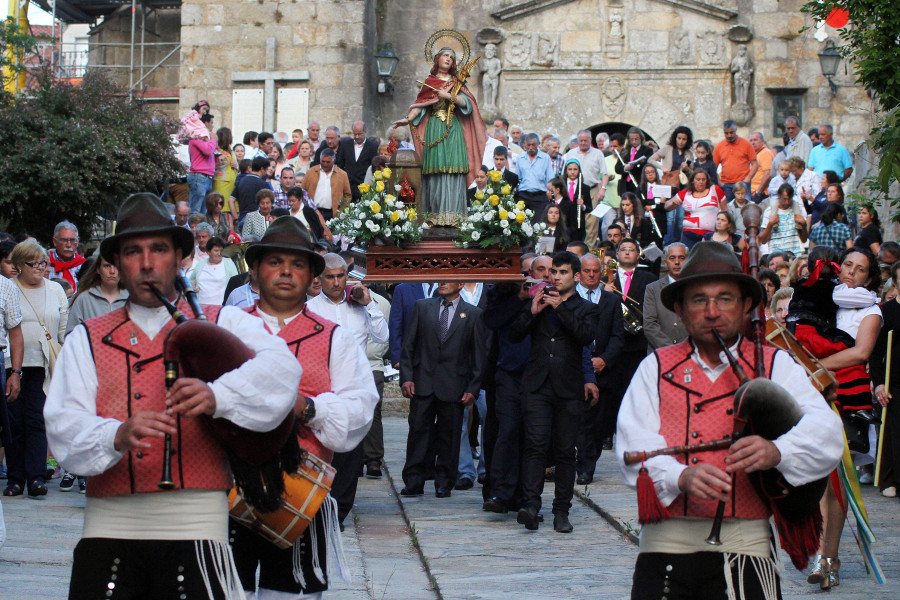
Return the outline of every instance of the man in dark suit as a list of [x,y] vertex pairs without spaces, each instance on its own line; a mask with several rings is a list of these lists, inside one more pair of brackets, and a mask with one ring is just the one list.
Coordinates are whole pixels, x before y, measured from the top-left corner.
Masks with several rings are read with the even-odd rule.
[[378,150],[378,142],[374,139],[366,139],[366,124],[362,121],[355,121],[352,126],[352,138],[341,138],[338,146],[336,164],[346,172],[349,178],[353,200],[358,200],[361,196],[358,186],[364,182],[366,172]]
[[575,435],[585,410],[585,397],[598,395],[595,383],[585,383],[582,361],[585,349],[595,338],[599,310],[596,305],[587,302],[576,293],[575,287],[580,277],[580,262],[577,256],[567,250],[553,254],[549,288],[537,286],[531,302],[527,303],[509,329],[507,338],[514,343],[520,342],[530,335],[531,347],[523,375],[525,398],[523,405],[524,438],[521,475],[522,483],[523,505],[516,520],[530,530],[538,529],[545,468],[548,452],[552,449],[555,466],[554,531],[569,534],[573,529],[568,517],[575,484]]
[[[519,178],[517,174],[508,169],[508,150],[502,146],[498,146],[493,150],[494,169],[500,172],[503,178],[510,186],[514,190],[516,189],[519,183]],[[492,187],[490,182],[489,180],[488,185]]]
[[472,405],[479,392],[485,363],[487,334],[482,321],[482,310],[460,299],[461,283],[441,283],[438,287],[438,298],[424,299],[416,303],[407,329],[404,333],[400,364],[401,391],[405,397],[410,398],[409,425],[406,460],[402,475],[405,484],[401,496],[418,496],[423,494],[425,477],[430,461],[429,442],[432,435],[437,435],[435,474],[436,497],[449,497],[457,479],[459,451],[464,406]]
[[[618,359],[625,337],[620,301],[617,295],[602,290],[600,279],[603,269],[600,259],[591,253],[581,257],[581,281],[577,288],[579,295],[589,302],[596,304],[599,310],[598,325],[594,341],[590,346],[592,367],[601,397],[608,398],[616,393],[618,381],[616,373]],[[581,422],[576,440],[577,451],[576,468],[577,473],[576,484],[583,485],[592,483],[597,461],[601,453],[604,433],[603,423],[605,403],[592,402],[587,410],[585,417]]]
[[336,153],[339,147],[339,143],[341,138],[339,128],[336,126],[330,126],[326,128],[324,143],[320,144],[314,155],[313,160],[310,164],[310,167],[320,164],[322,153],[328,147]]
[[612,282],[606,282],[605,291],[616,294],[640,329],[629,331],[629,322],[625,322],[625,332],[621,351],[618,359],[616,371],[617,381],[613,394],[604,398],[602,409],[604,449],[612,449],[612,435],[615,430],[619,407],[625,392],[640,363],[646,355],[647,342],[642,329],[641,308],[643,306],[646,287],[657,280],[647,268],[637,268],[640,255],[640,247],[638,241],[626,237],[619,243],[616,253],[618,268]]
[[668,275],[646,287],[643,307],[643,330],[648,342],[648,353],[665,346],[679,343],[687,338],[688,334],[679,316],[674,312],[665,307],[660,300],[662,290],[679,278],[681,268],[687,257],[687,247],[678,241],[667,246],[664,251],[664,259]]

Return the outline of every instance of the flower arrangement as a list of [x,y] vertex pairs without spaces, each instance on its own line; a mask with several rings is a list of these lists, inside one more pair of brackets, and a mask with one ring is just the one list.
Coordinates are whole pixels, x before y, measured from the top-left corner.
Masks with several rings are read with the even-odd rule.
[[532,224],[533,211],[525,208],[524,201],[515,202],[511,187],[502,177],[500,171],[492,170],[488,172],[489,183],[484,192],[477,191],[472,205],[467,208],[466,219],[460,226],[460,235],[456,245],[463,247],[475,247],[486,248],[497,245],[502,251],[516,245],[522,245],[533,242],[547,231],[547,225],[542,223]]
[[[414,205],[409,207],[392,193],[386,191],[386,183],[392,175],[391,170],[387,167],[373,173],[375,180],[374,185],[364,183],[357,186],[362,195],[359,201],[344,204],[338,216],[328,221],[328,226],[334,234],[338,234],[357,243],[366,243],[378,240],[397,245],[403,242],[415,242],[421,239],[421,227],[416,223],[417,215]],[[394,186],[394,192],[399,192],[401,188],[399,184]]]

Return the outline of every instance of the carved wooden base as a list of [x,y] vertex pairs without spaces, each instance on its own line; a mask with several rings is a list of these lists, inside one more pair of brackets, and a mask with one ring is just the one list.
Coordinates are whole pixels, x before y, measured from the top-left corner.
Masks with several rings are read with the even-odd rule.
[[424,240],[407,248],[372,245],[366,251],[366,275],[364,281],[381,283],[408,282],[483,282],[522,281],[520,258],[520,250],[516,247],[507,251],[457,248],[452,241],[436,240]]

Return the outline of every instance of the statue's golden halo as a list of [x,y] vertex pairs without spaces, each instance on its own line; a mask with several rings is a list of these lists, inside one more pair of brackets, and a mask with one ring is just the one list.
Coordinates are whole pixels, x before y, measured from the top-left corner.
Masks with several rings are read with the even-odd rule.
[[470,46],[465,36],[461,33],[455,30],[449,29],[443,29],[436,32],[430,36],[424,47],[425,55],[425,60],[430,69],[433,65],[434,61],[435,47],[439,50],[444,47],[450,47],[457,51],[457,65],[464,65],[468,64],[470,55]]

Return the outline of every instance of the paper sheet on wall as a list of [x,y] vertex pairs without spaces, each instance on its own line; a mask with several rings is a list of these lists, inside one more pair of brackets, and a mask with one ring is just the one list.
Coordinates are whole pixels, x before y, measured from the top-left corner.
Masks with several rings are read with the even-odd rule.
[[245,131],[261,131],[263,123],[263,112],[264,108],[263,101],[264,93],[262,89],[233,89],[232,120],[231,129],[236,140],[241,140]]
[[290,136],[291,131],[296,128],[301,128],[305,131],[309,122],[309,88],[281,88],[277,92],[276,131],[286,133]]

